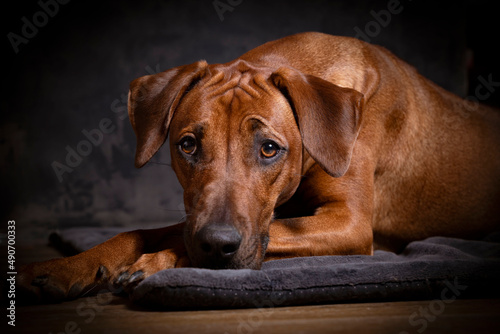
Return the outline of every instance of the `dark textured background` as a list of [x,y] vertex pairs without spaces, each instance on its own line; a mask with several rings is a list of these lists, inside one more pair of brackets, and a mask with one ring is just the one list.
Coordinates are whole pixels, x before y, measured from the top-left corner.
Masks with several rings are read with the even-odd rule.
[[[2,189],[1,211],[3,220],[16,219],[19,242],[29,242],[46,238],[49,232],[58,228],[76,226],[130,226],[179,220],[182,216],[182,190],[168,164],[170,159],[167,146],[163,148],[146,167],[137,171],[133,165],[135,138],[127,117],[123,98],[127,95],[129,82],[136,77],[203,59],[211,63],[229,61],[248,50],[265,42],[298,32],[317,31],[339,35],[356,36],[356,26],[362,31],[375,20],[370,11],[386,10],[389,1],[275,1],[219,0],[234,5],[220,17],[211,1],[73,1],[60,7],[27,43],[19,46],[19,53],[15,53],[8,39],[9,32],[22,34],[23,16],[33,23],[33,15],[42,10],[38,1],[7,2],[3,8],[5,62],[3,68],[0,135],[0,181]],[[400,0],[403,10],[377,31],[372,31],[371,43],[383,45],[414,66],[425,76],[461,96],[474,96],[481,77],[500,81],[498,42],[498,19],[493,1],[457,1],[436,5],[437,1]],[[86,139],[82,131],[95,129],[107,118],[113,127],[71,173],[65,173],[60,183],[52,167],[54,160],[65,164],[68,146],[75,150],[79,142]],[[499,95],[495,88],[484,102],[498,106]],[[56,0],[41,0],[46,3]]]

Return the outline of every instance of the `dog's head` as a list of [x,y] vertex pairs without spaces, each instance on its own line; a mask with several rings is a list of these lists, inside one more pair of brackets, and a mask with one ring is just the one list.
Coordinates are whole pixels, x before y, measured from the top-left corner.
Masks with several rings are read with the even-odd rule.
[[290,199],[301,182],[304,154],[310,155],[330,176],[339,177],[348,169],[354,144],[360,128],[360,104],[363,96],[353,89],[343,88],[321,79],[287,67],[275,69],[256,66],[241,60],[222,65],[209,65],[203,61],[136,79],[131,84],[129,96],[129,116],[137,137],[136,166],[141,167],[151,158],[164,142],[169,134],[172,166],[183,188],[186,213],[185,243],[192,264],[199,267],[220,268],[260,268],[269,239],[268,232],[275,208]]

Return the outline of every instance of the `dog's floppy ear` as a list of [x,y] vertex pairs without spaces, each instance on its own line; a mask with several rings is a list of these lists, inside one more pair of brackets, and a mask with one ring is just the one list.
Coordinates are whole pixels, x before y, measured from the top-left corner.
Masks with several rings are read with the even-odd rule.
[[131,82],[128,101],[128,109],[129,117],[137,139],[137,143],[135,161],[135,166],[138,168],[142,167],[158,150],[166,140],[171,119],[175,110],[188,87],[204,76],[207,70],[207,65],[206,61],[200,61],[192,64],[178,67],[156,74],[141,77]]
[[304,74],[294,69],[281,67],[271,75],[272,82],[284,95],[288,100],[296,116],[304,147],[313,159],[329,174],[334,177],[340,177],[346,172],[349,166],[355,141],[359,132],[361,120],[361,108],[363,97],[361,93],[353,89],[341,87],[315,76]]

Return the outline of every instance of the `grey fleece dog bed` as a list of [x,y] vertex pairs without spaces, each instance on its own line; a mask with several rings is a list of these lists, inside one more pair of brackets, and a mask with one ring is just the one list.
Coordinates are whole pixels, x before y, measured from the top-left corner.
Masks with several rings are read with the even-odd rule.
[[[431,299],[452,300],[465,297],[472,298],[500,296],[500,233],[496,233],[483,240],[476,241],[439,237],[434,237],[421,241],[410,243],[401,254],[375,250],[374,256],[330,256],[295,258],[265,262],[261,270],[215,270],[192,268],[169,269],[158,272],[141,282],[130,295],[135,303],[148,307],[171,309],[242,308],[283,306],[347,302]],[[74,228],[60,232],[51,239],[56,244],[77,252],[85,250],[123,231],[118,229]]]

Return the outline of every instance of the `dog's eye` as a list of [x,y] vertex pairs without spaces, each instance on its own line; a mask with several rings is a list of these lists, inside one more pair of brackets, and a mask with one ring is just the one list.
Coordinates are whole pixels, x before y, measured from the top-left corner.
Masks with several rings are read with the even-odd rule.
[[193,155],[195,152],[197,148],[196,142],[195,138],[194,138],[190,136],[185,136],[187,137],[182,138],[179,144],[179,147],[182,152],[189,155]]
[[275,142],[271,141],[266,141],[261,147],[260,152],[261,156],[266,159],[269,159],[274,157],[279,153],[280,149],[280,147]]

